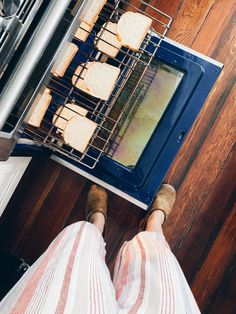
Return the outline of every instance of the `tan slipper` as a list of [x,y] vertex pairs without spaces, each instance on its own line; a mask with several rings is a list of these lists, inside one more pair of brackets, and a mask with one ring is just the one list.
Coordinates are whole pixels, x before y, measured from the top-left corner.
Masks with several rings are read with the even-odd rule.
[[172,210],[173,209],[176,198],[176,191],[174,187],[168,184],[162,184],[162,185],[155,198],[153,203],[152,204],[150,209],[147,214],[147,215],[142,223],[142,228],[141,226],[139,227],[143,229],[141,230],[145,230],[148,220],[151,215],[154,211],[159,210],[163,212],[164,216],[164,223]]
[[103,214],[105,218],[106,221],[107,217],[107,206],[108,198],[106,190],[102,187],[95,184],[93,184],[90,189],[88,193],[86,205],[86,221],[90,221],[92,214],[99,212]]

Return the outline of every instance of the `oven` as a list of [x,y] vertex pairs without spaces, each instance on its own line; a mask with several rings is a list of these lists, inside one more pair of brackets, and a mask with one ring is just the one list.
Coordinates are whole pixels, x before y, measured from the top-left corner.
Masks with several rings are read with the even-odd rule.
[[[15,0],[12,7],[4,10],[4,1],[1,1],[3,9],[0,18],[0,81],[0,159],[5,160],[12,154],[21,154],[30,155],[43,153],[49,155],[54,160],[113,191],[144,209],[150,206],[165,175],[219,75],[224,65],[169,39],[166,35],[171,26],[172,18],[143,0],[107,0],[99,9],[91,25],[84,20],[94,0],[65,0],[49,1]],[[119,40],[116,31],[107,27],[112,24],[118,25],[121,18],[127,12],[144,16],[153,20],[137,50],[122,43],[119,47],[108,39],[111,34],[113,40]],[[88,90],[88,74],[95,62],[117,70],[117,77],[107,98],[93,93],[97,88],[102,96],[110,78],[107,73],[99,82],[99,74],[93,78],[101,88],[96,86]],[[72,126],[72,119],[84,126],[84,130]],[[70,125],[71,134],[66,137]],[[35,124],[33,116],[39,121]]]

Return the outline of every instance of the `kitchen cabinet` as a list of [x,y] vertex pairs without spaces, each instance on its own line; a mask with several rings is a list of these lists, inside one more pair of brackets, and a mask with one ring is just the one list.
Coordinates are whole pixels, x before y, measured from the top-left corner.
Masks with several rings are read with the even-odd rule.
[[6,206],[15,190],[29,163],[32,157],[11,157],[6,161],[1,161],[0,164],[0,216],[1,216]]

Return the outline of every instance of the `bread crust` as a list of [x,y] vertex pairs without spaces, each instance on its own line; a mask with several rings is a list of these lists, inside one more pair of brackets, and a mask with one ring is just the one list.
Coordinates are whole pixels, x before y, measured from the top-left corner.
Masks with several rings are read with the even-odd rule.
[[152,19],[143,14],[139,13],[135,13],[130,11],[127,11],[121,16],[117,24],[117,39],[121,41],[123,45],[124,46],[134,51],[138,51],[152,23]]
[[76,32],[75,37],[80,40],[84,42],[86,41],[90,33],[96,22],[101,11],[107,0],[93,0],[93,1],[87,11],[81,22],[80,26]]
[[52,121],[55,127],[57,127],[59,132],[63,133],[69,120],[78,115],[85,116],[86,116],[88,112],[89,111],[75,104],[69,103],[68,103],[64,106],[60,106],[55,113],[53,117]]
[[28,124],[33,126],[36,127],[40,127],[40,125],[47,110],[50,103],[52,99],[52,96],[50,95],[50,91],[49,89],[45,89],[44,93],[43,93],[38,102],[34,110],[29,119]]
[[96,42],[96,47],[102,52],[111,57],[115,58],[122,46],[122,44],[120,40],[118,40],[116,35],[117,29],[117,24],[115,23],[109,22],[103,24],[102,29],[98,32],[97,36],[98,38]]
[[97,127],[97,124],[93,121],[92,121],[85,117],[79,116],[75,116],[68,122],[66,127],[63,133],[63,138],[66,144],[70,145],[72,147],[78,151],[82,153],[84,153]]
[[[76,86],[76,88],[77,88],[88,94],[91,94],[91,89],[88,88],[85,84],[85,78],[88,68],[93,65],[94,62],[93,61],[91,62],[84,63],[80,65],[79,65],[75,71],[73,76],[72,77],[72,84]],[[79,75],[79,79],[78,77]]]
[[59,77],[63,77],[68,67],[78,50],[78,46],[72,43],[71,43],[66,50],[59,63],[56,67],[52,72],[55,76]]

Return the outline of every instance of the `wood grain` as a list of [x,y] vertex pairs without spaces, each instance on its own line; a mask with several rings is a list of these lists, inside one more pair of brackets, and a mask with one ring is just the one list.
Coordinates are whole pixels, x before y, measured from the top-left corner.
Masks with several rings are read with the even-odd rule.
[[[209,41],[213,48],[213,53],[215,57],[217,53],[218,60],[224,63],[224,69],[209,96],[203,108],[188,135],[176,158],[167,174],[165,181],[169,182],[178,188],[184,180],[185,176],[193,162],[206,138],[207,138],[208,133],[219,113],[221,109],[225,104],[227,98],[235,83],[236,71],[236,52],[235,42],[236,34],[236,30],[235,23],[234,25],[231,20],[226,23],[227,32],[227,43],[224,45],[221,44],[222,33],[218,33],[218,40],[215,42],[206,36],[204,37],[207,46]],[[208,28],[208,19],[203,25]],[[204,35],[203,30],[201,34],[202,38]],[[197,49],[196,45],[194,49]]]
[[177,257],[183,269],[189,284],[193,281],[194,277],[205,259],[220,230],[224,224],[226,218],[229,214],[236,200],[236,166],[235,168],[236,160],[236,146],[235,144],[227,159],[221,171],[217,177],[210,192],[209,193],[203,205],[190,225],[188,235],[183,240],[178,251]]
[[191,46],[192,49],[195,49],[204,54],[211,56],[215,55],[214,51],[217,49],[221,50],[224,46],[222,42],[224,37],[226,42],[232,30],[232,26],[235,24],[236,4],[235,0],[216,0],[197,35]]
[[170,1],[162,0],[152,0],[148,3],[154,7],[168,15],[174,19],[176,16],[183,2],[183,0],[174,0]]
[[185,0],[182,4],[180,8],[173,24],[168,34],[168,37],[181,43],[188,46],[191,46],[199,31],[204,21],[207,16],[213,5],[215,0]]
[[[235,127],[236,123],[235,109],[236,103],[236,84],[226,101],[226,104],[223,108],[209,133],[207,141],[202,146],[190,169],[185,178],[184,182],[180,187],[178,191],[177,199],[174,210],[171,214],[165,229],[167,237],[173,250],[177,253],[184,238],[187,236],[191,222],[195,219],[198,212],[202,206],[211,188],[224,164],[229,152],[235,141],[236,135]],[[182,236],[177,238],[175,237],[176,232]],[[218,139],[223,139],[222,141]]]
[[[45,198],[37,215],[31,224],[31,228],[28,230],[27,235],[20,247],[17,253],[21,252],[24,256],[26,261],[31,264],[37,257],[43,253],[58,234],[65,226],[65,222],[69,216],[78,198],[86,180],[72,171],[62,167],[60,174],[55,181],[50,192]],[[47,237],[42,237],[42,233],[47,235]],[[83,208],[83,214],[86,209]],[[34,246],[36,242],[38,246]]]
[[236,217],[236,204],[233,209],[227,218],[225,223],[220,232],[210,251],[201,268],[197,274],[195,279],[192,285],[192,290],[194,294],[198,301],[199,306],[203,309],[207,304],[208,300],[212,297],[217,290],[221,282],[226,271],[231,263],[236,252],[236,223],[235,225]]
[[30,229],[39,212],[44,201],[52,189],[55,182],[61,171],[62,167],[58,164],[57,165],[53,162],[44,158],[33,158],[22,179],[8,205],[1,218],[0,231],[0,237],[3,250],[6,246],[12,254],[16,254],[20,250],[21,244],[27,236]]
[[220,310],[223,309],[224,313],[231,314],[232,312],[232,314],[236,313],[235,290],[236,292],[236,255],[234,255],[234,257],[232,261],[230,266],[225,271],[224,277],[219,286],[215,294],[212,298],[208,300],[206,306],[204,306],[204,309],[203,314],[212,314],[219,313]]

